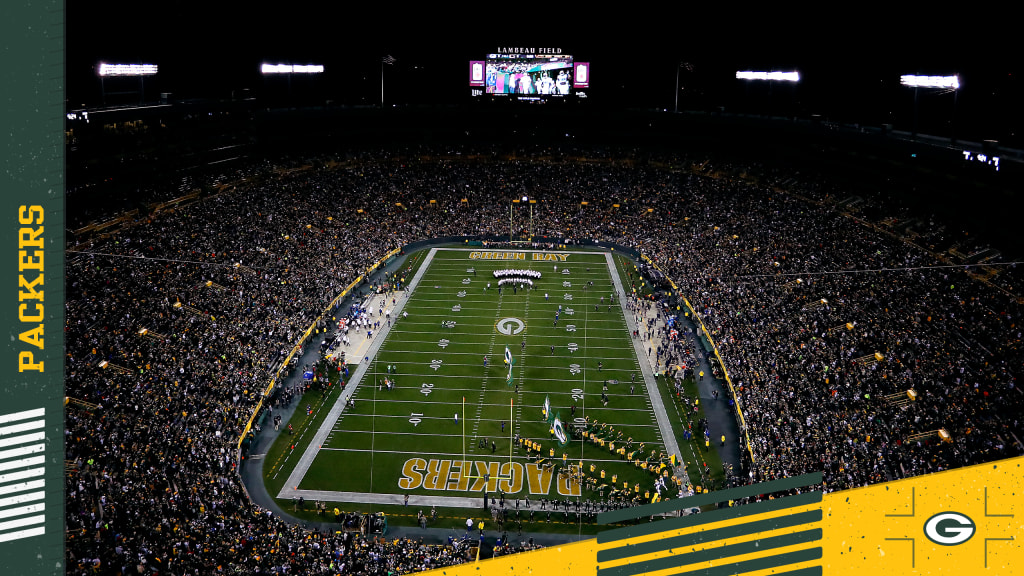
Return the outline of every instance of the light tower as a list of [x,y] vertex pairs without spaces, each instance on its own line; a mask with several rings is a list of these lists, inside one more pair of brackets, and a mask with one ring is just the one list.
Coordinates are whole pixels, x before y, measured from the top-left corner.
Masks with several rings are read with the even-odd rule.
[[954,96],[953,117],[951,121],[951,139],[954,143],[956,139],[955,130],[955,117],[958,92],[961,86],[958,75],[948,76],[935,76],[913,75],[901,75],[900,85],[914,88],[914,118],[913,135],[916,139],[918,128],[918,91],[922,88],[933,90],[940,90],[941,95],[952,92]]
[[526,195],[524,195],[520,198],[514,198],[510,204],[510,229],[509,242],[517,242],[514,239],[515,233],[514,214],[514,208],[516,204],[529,204],[530,210],[527,230],[529,238],[532,239],[534,234],[533,225],[533,206],[537,203],[537,199],[531,199]]

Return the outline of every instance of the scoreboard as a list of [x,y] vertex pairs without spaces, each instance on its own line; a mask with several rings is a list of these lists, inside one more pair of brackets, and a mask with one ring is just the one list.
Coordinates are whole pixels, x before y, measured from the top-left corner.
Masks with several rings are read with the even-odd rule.
[[590,84],[589,62],[576,62],[571,55],[563,54],[559,48],[515,48],[503,49],[487,55],[485,60],[474,60],[469,62],[469,84],[472,96],[490,96],[496,99],[535,100],[570,98],[585,98]]

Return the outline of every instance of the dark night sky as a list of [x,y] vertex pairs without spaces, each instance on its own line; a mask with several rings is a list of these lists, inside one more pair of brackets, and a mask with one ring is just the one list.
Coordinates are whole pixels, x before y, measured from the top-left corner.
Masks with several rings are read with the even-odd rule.
[[[480,5],[475,8],[415,9],[384,3],[333,3],[330,8],[288,2],[275,9],[249,2],[167,2],[144,10],[139,3],[67,3],[67,91],[69,107],[99,104],[101,87],[93,69],[99,61],[157,63],[161,73],[146,82],[146,93],[171,92],[176,97],[225,97],[245,87],[259,94],[266,84],[257,71],[261,61],[325,64],[326,74],[316,80],[326,97],[348,104],[380,102],[380,57],[390,53],[400,61],[385,71],[385,94],[389,103],[459,103],[468,99],[467,63],[501,46],[554,46],[592,65],[591,99],[604,105],[672,108],[676,65],[683,60],[694,65],[693,73],[684,73],[681,107],[743,109],[811,114],[871,124],[912,121],[913,92],[898,85],[900,73],[959,74],[963,85],[955,103],[955,120],[962,135],[1013,141],[1024,117],[1018,109],[1024,98],[1020,52],[1012,34],[1001,34],[998,15],[988,11],[974,19],[955,13],[934,14],[916,21],[860,7],[851,15],[827,8],[787,14],[692,7],[603,11],[570,5]],[[804,79],[797,88],[750,88],[733,79],[737,69],[797,69]],[[920,94],[920,122],[940,133],[954,120],[952,95]]]

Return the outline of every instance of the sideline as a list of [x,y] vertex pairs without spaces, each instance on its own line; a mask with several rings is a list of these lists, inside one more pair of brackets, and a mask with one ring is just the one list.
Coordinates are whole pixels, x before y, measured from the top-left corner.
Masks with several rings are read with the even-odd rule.
[[[287,499],[304,495],[297,489],[320,449],[326,442],[343,411],[370,366],[370,362],[363,362],[358,365],[348,383],[327,415],[307,448],[300,458],[277,498]],[[407,287],[403,298],[397,302],[392,313],[396,325],[406,303],[418,286],[437,249],[432,248]],[[382,328],[371,344],[365,355],[374,358],[390,331],[391,325]]]
[[631,314],[625,312],[626,295],[618,271],[615,267],[614,256],[613,252],[605,252],[606,259],[618,299],[618,303],[626,322],[630,340],[633,345],[635,354],[638,359],[645,387],[653,409],[667,454],[674,454],[677,458],[677,464],[672,473],[683,482],[684,486],[690,482],[687,474],[681,452],[670,422],[668,421],[669,415],[663,402],[652,370],[652,366],[643,348],[644,344],[640,339],[632,337],[633,331],[639,329],[636,325]]

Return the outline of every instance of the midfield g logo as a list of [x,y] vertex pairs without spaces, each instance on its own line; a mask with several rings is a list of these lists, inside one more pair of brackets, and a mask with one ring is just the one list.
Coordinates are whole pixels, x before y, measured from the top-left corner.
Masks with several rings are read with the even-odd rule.
[[927,520],[924,526],[924,533],[928,539],[937,544],[951,546],[962,544],[968,541],[976,533],[976,525],[970,518],[963,514],[956,512],[944,512],[934,515]]
[[506,317],[496,322],[495,327],[498,332],[504,335],[513,335],[518,334],[525,329],[525,323],[520,319],[512,317]]

